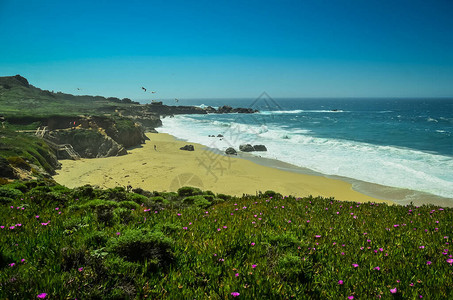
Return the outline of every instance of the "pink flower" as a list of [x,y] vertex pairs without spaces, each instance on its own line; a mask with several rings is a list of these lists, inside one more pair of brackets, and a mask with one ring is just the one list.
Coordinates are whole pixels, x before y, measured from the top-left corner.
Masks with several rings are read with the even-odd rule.
[[239,273],[237,273],[236,272],[235,277],[238,277],[239,275]]
[[21,262],[24,263],[25,261],[25,259],[21,259]]
[[427,265],[431,265],[433,263],[431,261],[427,261],[426,263]]
[[45,299],[47,295],[47,293],[40,293],[42,294],[38,294],[37,297],[37,298],[41,299]]
[[453,264],[453,259],[450,258],[450,259],[445,260],[447,261],[447,263],[452,264]]
[[256,264],[252,264],[252,268],[256,268],[258,266]]
[[420,249],[424,249],[426,247],[424,246],[419,246]]
[[315,238],[321,238],[321,235],[315,235]]
[[341,255],[345,255],[345,253],[343,252],[341,252]]
[[230,294],[234,297],[236,297],[240,295],[240,293],[238,292],[233,292]]
[[219,228],[217,228],[217,231],[221,231],[221,229]]
[[339,280],[338,283],[339,285],[343,285],[344,281],[343,283],[343,280]]
[[374,268],[374,270],[378,270],[379,272],[380,268],[379,266],[378,266]]
[[13,263],[9,264],[10,267],[14,267],[15,265],[15,263]]
[[42,226],[47,226],[48,225],[48,221],[47,223],[41,223]]
[[79,270],[77,271],[82,272],[83,271],[83,267],[81,267],[77,269]]
[[59,209],[59,207],[57,207],[54,209],[58,211]]
[[394,294],[397,292],[397,288],[393,288],[395,289],[390,289],[390,291],[393,295]]
[[352,264],[353,267],[356,268],[360,265],[357,264]]
[[183,227],[183,230],[187,230],[189,228],[187,227]]
[[256,244],[253,242],[252,241],[251,246],[254,246]]
[[35,218],[37,219],[41,216],[38,215],[36,215]]
[[223,226],[224,229],[227,229],[227,226]]
[[116,234],[118,237],[121,233],[120,232],[116,232]]
[[354,300],[354,296],[352,295],[347,297],[349,298],[348,299],[352,300],[353,298]]

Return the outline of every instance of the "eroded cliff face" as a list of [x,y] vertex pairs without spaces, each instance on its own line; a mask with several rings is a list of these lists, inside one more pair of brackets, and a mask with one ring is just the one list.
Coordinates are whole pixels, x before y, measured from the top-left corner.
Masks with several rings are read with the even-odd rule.
[[[114,119],[106,117],[80,117],[69,120],[60,118],[53,119],[48,121],[50,131],[46,134],[45,138],[58,145],[70,144],[75,151],[82,157],[87,158],[94,158],[123,155],[127,154],[126,148],[137,146],[145,142],[146,138],[143,126],[128,119],[118,118]],[[59,154],[59,158],[69,158],[67,153],[63,151]],[[65,123],[67,127],[61,128]],[[60,128],[53,131],[52,128]]]

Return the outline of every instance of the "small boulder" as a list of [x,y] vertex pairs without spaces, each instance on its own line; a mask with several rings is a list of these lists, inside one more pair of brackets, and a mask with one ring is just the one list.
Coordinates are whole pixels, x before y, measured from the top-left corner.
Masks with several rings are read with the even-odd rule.
[[253,147],[255,151],[267,151],[267,149],[265,145],[254,145]]
[[234,148],[230,147],[226,149],[225,152],[227,155],[237,155],[237,152]]
[[194,151],[194,146],[192,145],[185,145],[185,146],[180,148],[180,150],[193,151]]
[[242,144],[244,145],[240,145],[239,150],[245,152],[250,152],[254,151],[254,147],[253,146],[249,144],[244,144],[246,145]]
[[221,134],[218,134],[217,137],[225,137]]

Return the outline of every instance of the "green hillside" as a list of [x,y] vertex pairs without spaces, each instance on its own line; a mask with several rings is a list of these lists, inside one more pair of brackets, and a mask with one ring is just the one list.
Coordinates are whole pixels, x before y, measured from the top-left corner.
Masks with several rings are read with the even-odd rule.
[[31,115],[35,116],[62,115],[73,115],[88,114],[93,115],[111,113],[118,109],[129,107],[138,103],[134,102],[127,98],[121,99],[113,97],[107,98],[100,96],[76,96],[59,92],[55,92],[46,90],[42,90],[32,85],[23,77],[16,75],[17,76],[0,77],[0,115],[7,116],[22,116]]
[[143,299],[341,299],[453,299],[452,237],[453,209],[430,206],[388,206],[384,204],[342,202],[331,199],[283,197],[273,192],[239,198],[218,195],[193,188],[182,188],[176,193],[151,193],[140,190],[128,192],[121,188],[98,190],[88,186],[71,190],[58,185],[33,181],[25,183],[17,183],[0,187],[0,299],[7,299]]

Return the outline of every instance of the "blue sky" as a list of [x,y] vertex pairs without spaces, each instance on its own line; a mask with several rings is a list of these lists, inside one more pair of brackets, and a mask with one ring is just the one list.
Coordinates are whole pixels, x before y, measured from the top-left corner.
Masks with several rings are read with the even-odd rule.
[[[453,0],[420,1],[416,0],[381,0],[217,1],[61,1],[0,0],[0,76],[20,74],[28,79],[33,85],[46,89],[71,93],[148,99],[256,97],[265,91],[274,98],[283,97],[453,97]],[[156,94],[144,93],[140,86],[153,90]]]

